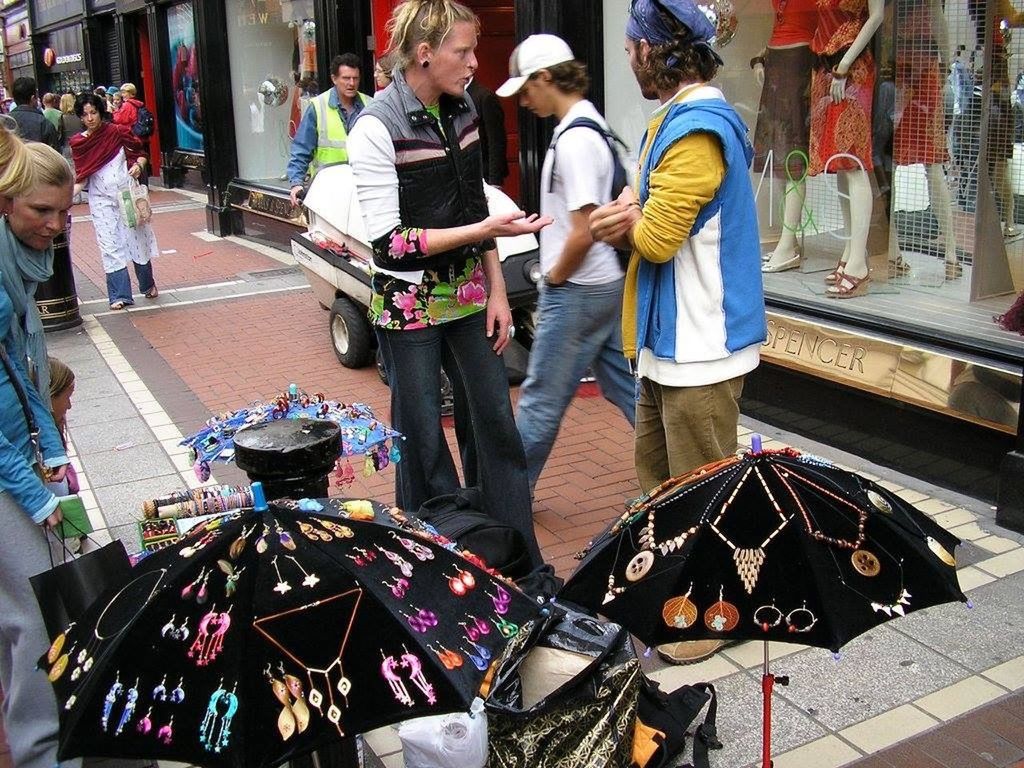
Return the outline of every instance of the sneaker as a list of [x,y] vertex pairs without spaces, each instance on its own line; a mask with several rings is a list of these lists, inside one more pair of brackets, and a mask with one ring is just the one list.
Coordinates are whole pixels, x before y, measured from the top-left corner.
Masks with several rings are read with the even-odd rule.
[[667,663],[678,665],[688,665],[703,661],[711,657],[731,643],[723,640],[698,640],[694,641],[682,641],[664,644],[657,647],[658,655]]

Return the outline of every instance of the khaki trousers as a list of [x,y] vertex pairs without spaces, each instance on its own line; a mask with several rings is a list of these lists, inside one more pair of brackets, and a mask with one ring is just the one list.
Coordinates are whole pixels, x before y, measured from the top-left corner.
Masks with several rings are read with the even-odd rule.
[[737,450],[737,430],[739,414],[739,401],[745,377],[740,376],[717,384],[689,387],[675,387],[662,385],[645,378],[641,379],[640,394],[636,410],[635,439],[635,464],[641,491],[645,493],[667,480],[687,473],[703,465],[733,455]]

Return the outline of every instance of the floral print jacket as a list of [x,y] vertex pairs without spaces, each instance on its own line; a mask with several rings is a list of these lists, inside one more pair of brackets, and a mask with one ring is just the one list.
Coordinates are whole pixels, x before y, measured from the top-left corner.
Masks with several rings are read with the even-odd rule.
[[[472,259],[441,270],[424,270],[421,283],[411,283],[382,272],[375,273],[372,281],[373,295],[369,312],[371,321],[375,326],[390,330],[413,330],[461,318],[482,310],[487,303],[487,288],[482,264],[479,259]],[[421,255],[420,248],[421,229],[396,229],[389,239],[390,257],[397,258],[408,255],[412,266],[416,256]]]

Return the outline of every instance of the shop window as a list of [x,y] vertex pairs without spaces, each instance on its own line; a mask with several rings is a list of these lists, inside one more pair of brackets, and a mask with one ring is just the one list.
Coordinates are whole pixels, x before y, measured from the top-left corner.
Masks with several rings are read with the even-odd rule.
[[284,189],[288,188],[286,170],[292,141],[311,98],[318,93],[316,62],[316,27],[312,0],[231,0],[229,17],[228,38],[239,174],[240,178]]
[[[1024,286],[1024,27],[1024,17],[1006,0],[990,4],[982,0],[775,0],[771,3],[736,3],[738,24],[726,45],[717,46],[724,63],[714,81],[747,123],[755,153],[751,177],[757,198],[766,295],[772,301],[849,317],[880,328],[907,327],[926,334],[1019,355],[1024,351],[1021,337],[1000,330],[991,318],[1007,308]],[[604,0],[606,109],[611,125],[636,151],[655,102],[642,100],[623,51],[626,5],[620,0]],[[869,20],[879,25],[860,55],[847,62],[845,54]],[[870,281],[858,290],[836,278],[836,268],[846,260],[854,278],[870,273]],[[833,69],[846,76],[845,88],[833,89]],[[732,6],[724,0],[708,0],[709,8]]]

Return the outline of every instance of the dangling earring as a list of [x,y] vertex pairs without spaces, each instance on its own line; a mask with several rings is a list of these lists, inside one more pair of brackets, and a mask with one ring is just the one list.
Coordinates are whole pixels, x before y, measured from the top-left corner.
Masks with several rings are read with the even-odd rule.
[[294,699],[292,706],[292,713],[295,718],[299,733],[303,733],[308,726],[310,718],[309,710],[303,698],[303,690],[301,681],[293,675],[288,674],[283,672],[283,666],[279,665],[287,689]]
[[294,733],[296,729],[296,721],[291,709],[288,689],[284,682],[272,676],[269,663],[264,673],[271,686],[274,697],[283,705],[277,720],[277,727],[283,741],[287,741]]

